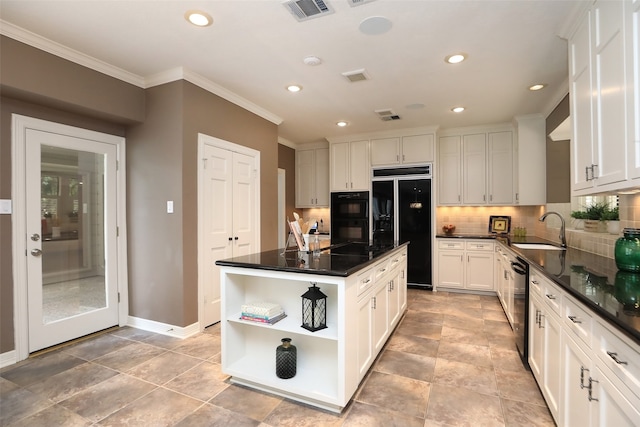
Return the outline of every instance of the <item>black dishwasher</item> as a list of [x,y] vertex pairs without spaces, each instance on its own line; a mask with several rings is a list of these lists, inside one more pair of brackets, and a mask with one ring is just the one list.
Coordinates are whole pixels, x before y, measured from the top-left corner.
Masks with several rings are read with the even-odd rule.
[[511,261],[511,267],[514,272],[514,287],[513,291],[514,303],[513,307],[514,321],[513,327],[516,338],[516,345],[523,363],[525,367],[529,368],[528,361],[528,315],[529,273],[529,266],[527,262],[520,257],[516,257],[516,261]]

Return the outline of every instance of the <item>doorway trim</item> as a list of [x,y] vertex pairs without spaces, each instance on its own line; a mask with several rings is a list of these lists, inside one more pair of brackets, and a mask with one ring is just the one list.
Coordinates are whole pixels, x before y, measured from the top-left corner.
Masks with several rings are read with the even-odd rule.
[[115,145],[117,154],[116,189],[117,193],[116,198],[117,208],[116,221],[118,230],[117,247],[117,285],[119,297],[118,314],[119,326],[126,326],[128,317],[128,285],[126,207],[126,167],[125,138],[17,114],[12,114],[12,197],[13,203],[12,226],[12,248],[14,329],[15,359],[16,363],[29,357],[29,341],[28,312],[26,240],[27,233],[26,214],[26,131],[31,129],[98,141]]
[[[205,248],[203,236],[205,228],[204,221],[206,217],[203,200],[204,196],[204,149],[205,145],[216,147],[226,150],[246,155],[254,158],[256,179],[255,202],[258,209],[260,209],[261,194],[260,189],[261,178],[260,171],[260,151],[198,132],[197,147],[197,224],[198,236],[197,240],[198,288],[197,294],[198,322],[199,330],[203,331],[205,327],[203,308],[204,304],[204,282],[206,263]],[[254,224],[256,248],[261,248],[261,242],[260,215],[255,215],[255,222]]]

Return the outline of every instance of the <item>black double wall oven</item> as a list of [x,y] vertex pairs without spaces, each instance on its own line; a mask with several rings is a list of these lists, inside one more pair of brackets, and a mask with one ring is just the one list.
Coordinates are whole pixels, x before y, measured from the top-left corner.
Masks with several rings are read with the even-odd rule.
[[331,240],[332,244],[339,243],[353,242],[362,243],[369,243],[369,191],[360,191],[358,192],[343,192],[331,193]]

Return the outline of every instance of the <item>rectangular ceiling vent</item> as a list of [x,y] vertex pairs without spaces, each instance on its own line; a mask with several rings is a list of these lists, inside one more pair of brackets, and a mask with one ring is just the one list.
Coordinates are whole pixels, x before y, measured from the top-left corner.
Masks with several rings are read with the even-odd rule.
[[291,0],[283,2],[283,4],[298,21],[304,21],[333,13],[333,9],[329,5],[329,4],[322,0]]
[[382,121],[392,121],[399,120],[401,119],[399,115],[398,115],[390,109],[379,109],[381,110],[376,110],[374,111]]
[[364,69],[358,69],[360,70],[355,70],[347,72],[342,73],[342,75],[348,79],[351,83],[362,81],[369,80],[369,76],[366,73]]
[[376,0],[347,0],[349,5],[352,7],[357,6],[374,1]]

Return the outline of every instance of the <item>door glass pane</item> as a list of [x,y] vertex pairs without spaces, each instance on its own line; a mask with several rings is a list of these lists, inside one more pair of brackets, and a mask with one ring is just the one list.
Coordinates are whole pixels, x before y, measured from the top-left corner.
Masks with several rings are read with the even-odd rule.
[[105,156],[101,154],[41,145],[41,226],[42,246],[43,320],[45,324],[105,307],[106,303],[104,252],[104,174]]

